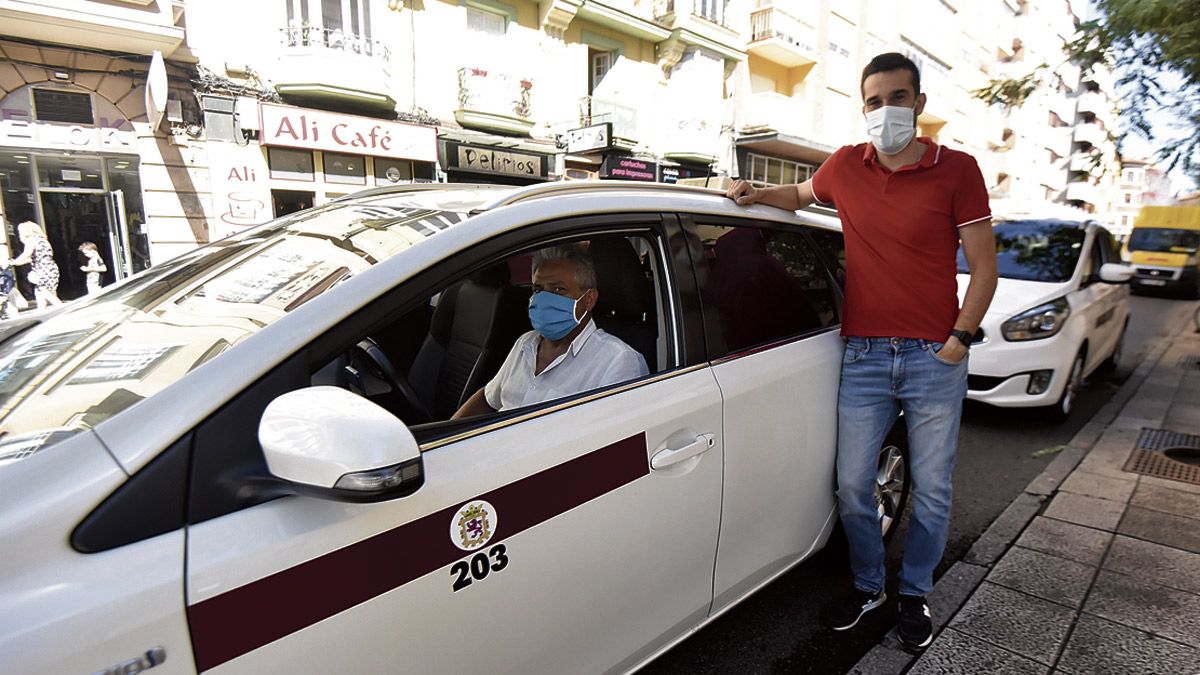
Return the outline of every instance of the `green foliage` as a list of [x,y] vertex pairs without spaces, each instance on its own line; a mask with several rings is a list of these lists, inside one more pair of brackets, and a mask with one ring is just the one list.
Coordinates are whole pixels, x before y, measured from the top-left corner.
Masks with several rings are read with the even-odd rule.
[[1009,109],[1020,107],[1043,83],[1040,73],[1045,67],[1043,64],[1027,75],[1016,78],[991,80],[988,85],[972,92],[975,97],[986,102],[990,106],[999,105]]

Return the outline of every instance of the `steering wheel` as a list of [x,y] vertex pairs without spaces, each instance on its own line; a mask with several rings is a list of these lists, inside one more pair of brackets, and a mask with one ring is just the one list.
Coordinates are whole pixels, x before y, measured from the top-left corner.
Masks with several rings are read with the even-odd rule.
[[431,422],[433,418],[428,409],[404,376],[399,373],[390,360],[374,340],[370,338],[365,338],[352,347],[351,362],[358,360],[366,361],[373,367],[374,373],[386,382],[394,391],[399,393],[410,409],[423,419],[412,421],[416,423]]

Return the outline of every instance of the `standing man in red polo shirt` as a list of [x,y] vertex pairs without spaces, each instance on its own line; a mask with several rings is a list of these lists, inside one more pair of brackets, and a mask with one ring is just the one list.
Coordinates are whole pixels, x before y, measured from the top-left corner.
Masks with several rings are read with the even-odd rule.
[[[926,597],[932,590],[932,575],[945,546],[951,506],[951,479],[962,407],[967,387],[967,355],[971,340],[990,302],[996,286],[996,261],[987,191],[976,161],[969,155],[915,136],[916,120],[927,104],[915,63],[899,53],[877,55],[863,70],[861,87],[870,142],[840,148],[803,184],[761,188],[737,180],[726,193],[741,205],[762,203],[795,211],[816,202],[835,204],[844,227],[847,266],[842,333],[846,341],[839,398],[839,433],[837,465],[839,512],[848,537],[854,586],[845,601],[827,613],[830,627],[845,631],[885,601],[884,551],[875,496],[878,452],[901,409],[907,419],[913,506],[899,579],[899,639],[909,649],[922,649],[932,640],[932,624]],[[961,309],[957,302],[956,259],[960,240],[972,275]]]

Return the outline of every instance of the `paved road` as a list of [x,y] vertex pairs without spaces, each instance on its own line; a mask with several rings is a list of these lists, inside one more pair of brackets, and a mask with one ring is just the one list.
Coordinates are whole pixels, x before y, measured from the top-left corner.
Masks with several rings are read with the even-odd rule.
[[[819,613],[849,582],[844,543],[835,539],[829,547],[756,594],[641,671],[649,674],[745,673],[805,673],[828,675],[845,672],[894,625],[894,611],[875,612],[847,635],[820,627]],[[972,405],[966,406],[955,477],[954,512],[945,556],[937,574],[964,555],[975,539],[1054,457],[1037,451],[1064,445],[1102,407],[1132,371],[1128,365],[1111,378],[1094,380],[1081,393],[1077,408],[1068,422],[1060,425],[1035,419],[1027,412]],[[1188,321],[1198,303],[1138,296],[1132,299],[1132,317],[1127,339],[1129,363],[1135,366],[1151,341]],[[894,580],[904,530],[900,530],[889,552],[890,575]]]

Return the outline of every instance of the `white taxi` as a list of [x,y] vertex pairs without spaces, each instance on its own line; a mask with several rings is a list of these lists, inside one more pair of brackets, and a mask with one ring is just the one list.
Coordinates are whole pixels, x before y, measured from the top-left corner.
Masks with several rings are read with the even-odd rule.
[[[823,546],[836,520],[833,475],[841,341],[840,232],[831,214],[738,207],[715,191],[612,183],[547,185],[521,189],[441,185],[368,191],[268,223],[181,256],[55,313],[0,324],[0,661],[5,672],[482,672],[594,673],[634,670]],[[532,252],[563,243],[585,246],[596,272],[596,325],[643,355],[649,374],[486,416],[450,419],[493,376],[529,323]],[[893,524],[907,493],[902,422],[880,449],[879,505],[883,528]]]
[[[1121,262],[1119,248],[1111,233],[1096,223],[1054,219],[1018,218],[998,220],[994,225],[999,278],[996,293],[970,349],[968,398],[1001,407],[1042,407],[1053,419],[1066,420],[1073,408],[1078,390],[1085,378],[1099,368],[1116,369],[1122,357],[1125,332],[1130,317],[1129,286],[1134,270]],[[969,279],[965,258],[959,250],[959,294],[964,296]]]

